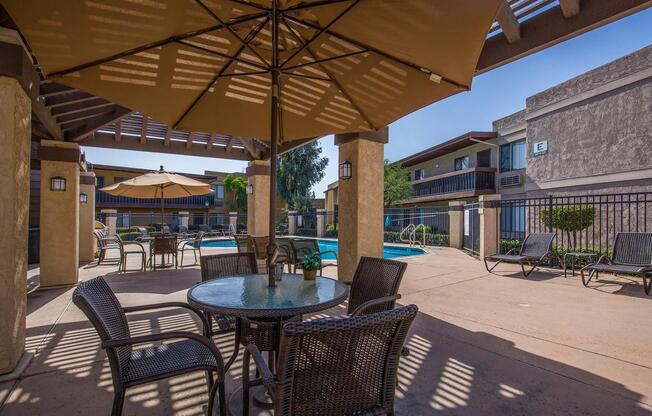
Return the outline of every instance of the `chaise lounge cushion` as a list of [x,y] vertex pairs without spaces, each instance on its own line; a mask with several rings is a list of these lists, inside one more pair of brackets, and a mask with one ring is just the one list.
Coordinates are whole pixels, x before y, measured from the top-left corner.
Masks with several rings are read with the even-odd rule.
[[590,265],[586,266],[585,270],[593,270],[601,272],[617,273],[632,274],[642,274],[648,272],[652,272],[652,266],[627,265],[600,263]]

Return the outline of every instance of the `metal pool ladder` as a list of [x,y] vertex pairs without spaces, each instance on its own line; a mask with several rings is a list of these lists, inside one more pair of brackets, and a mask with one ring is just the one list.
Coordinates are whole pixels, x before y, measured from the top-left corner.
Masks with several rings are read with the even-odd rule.
[[[410,247],[417,246],[425,247],[425,243],[426,233],[425,225],[421,223],[415,226],[416,225],[412,223],[402,229],[399,235],[400,242],[409,243]],[[417,240],[416,233],[420,226],[423,231],[422,237],[422,241],[420,242]],[[408,238],[404,238],[407,232]]]

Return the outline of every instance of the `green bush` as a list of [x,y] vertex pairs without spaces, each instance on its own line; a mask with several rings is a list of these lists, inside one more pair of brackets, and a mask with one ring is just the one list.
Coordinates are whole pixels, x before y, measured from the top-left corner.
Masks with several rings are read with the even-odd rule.
[[313,252],[306,255],[304,255],[300,263],[303,270],[311,271],[320,269],[321,263],[321,255],[317,252]]
[[316,236],[316,229],[312,228],[300,228],[296,230],[296,235],[299,236]]
[[556,207],[551,210],[541,210],[540,217],[541,221],[545,226],[554,228],[567,233],[568,241],[572,243],[572,247],[577,247],[577,233],[589,227],[593,224],[595,216],[595,207],[587,205],[569,205],[571,206]]
[[325,232],[325,237],[334,238],[335,238],[338,236],[337,227],[336,225],[332,224],[327,224]]
[[118,233],[119,237],[124,241],[134,241],[138,238],[142,236],[140,232],[125,232],[121,233]]
[[511,250],[517,251],[520,250],[522,243],[520,240],[502,239],[500,241],[500,252],[502,253],[506,253]]

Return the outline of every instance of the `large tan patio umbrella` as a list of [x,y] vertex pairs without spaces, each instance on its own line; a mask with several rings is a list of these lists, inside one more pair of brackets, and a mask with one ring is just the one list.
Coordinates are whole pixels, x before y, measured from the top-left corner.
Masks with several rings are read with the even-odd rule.
[[111,0],[77,1],[3,0],[3,4],[23,33],[46,77],[105,98],[181,129],[253,137],[270,142],[271,167],[270,196],[270,247],[274,247],[275,183],[277,147],[279,143],[336,133],[378,130],[410,112],[461,91],[468,91],[486,35],[502,0],[188,0],[116,2]]
[[165,171],[162,165],[159,171],[152,172],[99,189],[115,196],[122,196],[141,199],[160,199],[161,205],[161,230],[163,229],[164,219],[164,200],[174,198],[205,195],[213,192],[209,185],[203,182],[196,180],[177,174]]

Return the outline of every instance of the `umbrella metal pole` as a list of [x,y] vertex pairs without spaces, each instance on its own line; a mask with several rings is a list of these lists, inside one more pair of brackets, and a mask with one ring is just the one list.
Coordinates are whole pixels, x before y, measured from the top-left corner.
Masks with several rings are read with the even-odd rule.
[[278,65],[278,21],[277,0],[272,0],[272,66],[271,73],[272,83],[271,106],[270,168],[269,223],[269,244],[267,250],[268,274],[268,286],[272,287],[276,286],[275,266],[272,262],[276,248],[275,239],[276,177],[278,144],[279,96],[279,75],[280,71]]

